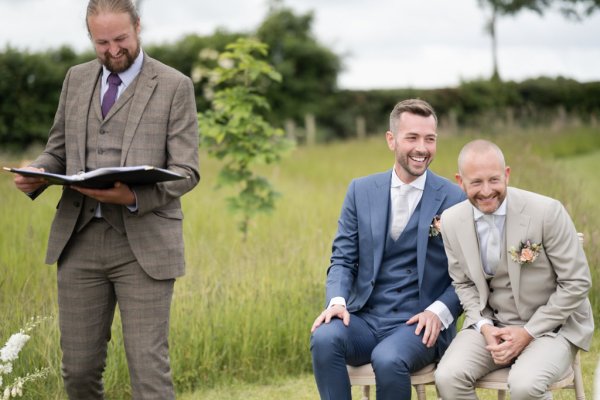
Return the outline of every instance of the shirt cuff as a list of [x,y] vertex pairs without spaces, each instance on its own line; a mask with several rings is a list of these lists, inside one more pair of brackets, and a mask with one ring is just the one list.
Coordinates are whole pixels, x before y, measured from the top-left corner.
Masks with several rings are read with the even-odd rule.
[[126,206],[128,210],[132,213],[134,213],[138,211],[138,202],[136,192],[133,190],[131,190],[134,195],[135,201],[136,202],[132,205],[128,205]]
[[335,305],[341,305],[345,307],[346,307],[346,302],[344,298],[342,297],[335,297],[330,300],[330,301],[327,308],[330,308]]
[[428,311],[430,311],[437,315],[443,325],[443,329],[442,330],[446,329],[451,325],[454,320],[454,318],[451,313],[447,306],[442,302],[437,300],[425,309]]
[[484,325],[492,325],[493,327],[493,321],[489,319],[486,318],[479,321],[475,324],[475,328],[477,331],[477,332],[481,333],[481,327]]

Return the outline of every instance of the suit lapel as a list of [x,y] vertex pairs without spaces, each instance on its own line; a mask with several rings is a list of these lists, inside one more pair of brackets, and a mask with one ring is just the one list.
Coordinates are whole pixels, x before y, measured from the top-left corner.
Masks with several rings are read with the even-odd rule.
[[480,309],[483,310],[487,304],[489,296],[489,289],[486,278],[483,271],[478,237],[473,216],[473,209],[470,202],[466,201],[461,204],[461,212],[459,217],[461,224],[461,239],[459,242],[470,275],[480,295]]
[[[77,103],[78,110],[72,114],[83,116],[82,118],[77,118],[74,124],[75,124],[74,130],[76,133],[77,143],[77,147],[79,155],[81,168],[85,170],[86,160],[87,126],[88,118],[90,111],[90,107],[94,104],[92,96],[94,95],[96,86],[98,84],[101,71],[101,65],[98,63],[92,63],[91,65],[89,74],[93,76],[93,79],[87,79],[83,80],[79,88],[74,89],[79,91]],[[94,111],[99,113],[99,110]]]
[[135,86],[133,91],[129,92],[124,100],[120,105],[121,106],[133,97],[124,133],[121,156],[121,166],[125,165],[125,161],[127,157],[128,151],[144,111],[157,85],[156,74],[152,65],[152,60],[144,53],[144,63],[141,71],[136,80]]
[[[507,254],[510,247],[517,247],[521,241],[526,237],[530,219],[529,215],[524,214],[524,209],[525,203],[508,188],[507,202],[506,229],[506,241],[505,246]],[[520,278],[521,267],[518,263],[513,261],[510,256],[507,256],[507,267],[509,276],[514,299],[518,310],[519,306]]]
[[427,246],[429,241],[429,233],[430,227],[436,212],[445,198],[445,194],[440,191],[441,182],[438,176],[428,170],[424,190],[421,198],[420,215],[419,213],[417,240],[417,265],[419,280],[419,286],[421,286],[424,274],[427,250]]
[[373,256],[374,276],[376,276],[380,267],[383,256],[385,244],[387,239],[388,213],[390,206],[390,197],[391,175],[391,171],[381,174],[374,180],[372,188],[368,193],[369,199],[369,208],[373,249]]

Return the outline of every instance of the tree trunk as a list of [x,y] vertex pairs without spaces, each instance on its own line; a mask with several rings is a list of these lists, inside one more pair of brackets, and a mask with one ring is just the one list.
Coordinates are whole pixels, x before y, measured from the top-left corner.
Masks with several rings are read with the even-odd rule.
[[497,17],[497,10],[496,6],[492,6],[492,15],[490,19],[489,26],[489,32],[491,37],[492,43],[492,51],[493,67],[493,71],[491,79],[494,81],[500,81],[500,77],[498,68],[497,45],[496,25]]

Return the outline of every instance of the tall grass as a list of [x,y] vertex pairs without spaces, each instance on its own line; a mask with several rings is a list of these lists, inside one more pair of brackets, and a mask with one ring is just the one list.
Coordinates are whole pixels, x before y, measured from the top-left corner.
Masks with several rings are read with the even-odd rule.
[[[172,312],[170,341],[173,373],[178,393],[192,392],[200,388],[238,385],[244,382],[270,383],[287,376],[310,374],[309,327],[323,305],[325,275],[340,208],[347,186],[352,178],[392,168],[393,158],[382,138],[325,145],[312,148],[299,148],[278,166],[263,171],[283,194],[273,215],[259,217],[251,228],[246,243],[236,229],[236,219],[226,211],[225,197],[230,193],[214,190],[218,163],[202,157],[202,180],[198,188],[183,198],[187,274],[176,283]],[[55,267],[44,266],[43,261],[49,227],[61,190],[54,187],[33,203],[13,187],[10,174],[0,175],[0,189],[3,193],[0,210],[0,308],[2,315],[0,342],[14,332],[32,315],[57,315]],[[600,259],[599,241],[600,208],[595,201],[600,195],[600,187],[584,183],[594,178],[600,156],[590,155],[589,165],[573,166],[567,157],[558,162],[541,156],[534,151],[545,139],[545,132],[528,131],[494,138],[505,149],[507,161],[513,168],[511,184],[559,198],[569,209],[579,229],[586,234],[586,249],[595,282],[600,282],[597,269]],[[24,399],[65,399],[60,376],[60,353],[56,320],[40,325],[15,366],[18,374],[36,367],[50,366],[52,371],[46,381],[33,383],[25,393]],[[118,315],[110,347],[105,382],[108,399],[126,399],[129,393],[128,376]],[[458,151],[473,135],[440,138],[437,157],[432,167],[435,172],[453,179]],[[593,353],[583,355],[587,395],[591,392],[591,375],[598,352],[595,345]],[[600,310],[598,288],[591,295],[596,315]],[[586,129],[584,135],[600,134]]]

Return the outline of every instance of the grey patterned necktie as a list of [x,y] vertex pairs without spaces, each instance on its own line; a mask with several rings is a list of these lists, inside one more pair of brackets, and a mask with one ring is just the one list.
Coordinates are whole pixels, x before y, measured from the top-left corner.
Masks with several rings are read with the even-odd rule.
[[488,224],[488,230],[486,250],[487,271],[486,272],[492,275],[494,275],[500,260],[500,234],[499,230],[494,222],[494,215],[490,214],[485,214],[483,217],[484,221]]
[[410,190],[410,185],[404,184],[399,187],[393,188],[398,191],[398,193],[392,207],[392,223],[390,233],[393,240],[396,241],[408,223],[409,215],[408,194]]
[[118,91],[118,87],[122,82],[118,74],[114,73],[110,73],[107,80],[109,85],[109,87],[103,97],[101,108],[103,119],[107,115],[109,111],[114,104],[116,100]]

